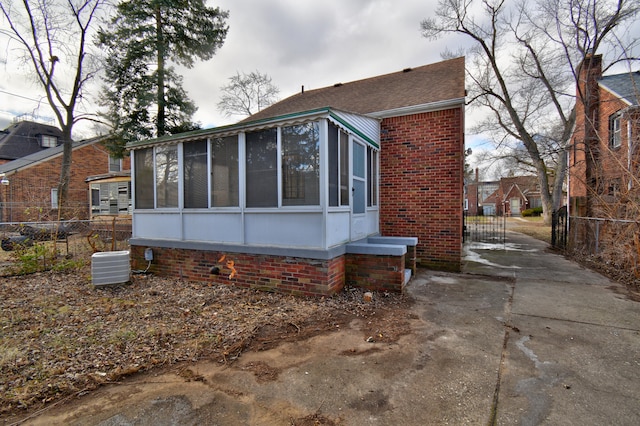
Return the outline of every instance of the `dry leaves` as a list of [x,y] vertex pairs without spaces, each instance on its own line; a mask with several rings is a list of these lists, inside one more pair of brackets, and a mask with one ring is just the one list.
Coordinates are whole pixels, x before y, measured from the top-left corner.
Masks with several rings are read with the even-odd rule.
[[181,362],[205,359],[232,362],[246,350],[258,350],[274,346],[283,341],[306,338],[312,335],[337,329],[354,317],[375,318],[375,330],[362,330],[367,333],[382,331],[390,340],[406,333],[406,308],[410,302],[406,296],[394,294],[375,296],[372,302],[363,302],[363,290],[350,288],[331,298],[300,298],[226,286],[203,284],[136,274],[130,284],[103,288],[94,288],[90,283],[90,269],[86,268],[81,272],[70,274],[48,272],[19,277],[0,277],[0,416],[40,406],[74,394],[82,394],[100,385],[140,371]]

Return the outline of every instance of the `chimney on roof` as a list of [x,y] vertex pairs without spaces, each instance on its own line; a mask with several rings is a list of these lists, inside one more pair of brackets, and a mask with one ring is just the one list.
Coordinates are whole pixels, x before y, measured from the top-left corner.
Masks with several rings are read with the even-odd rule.
[[302,85],[301,88],[301,94],[304,94],[304,85]]

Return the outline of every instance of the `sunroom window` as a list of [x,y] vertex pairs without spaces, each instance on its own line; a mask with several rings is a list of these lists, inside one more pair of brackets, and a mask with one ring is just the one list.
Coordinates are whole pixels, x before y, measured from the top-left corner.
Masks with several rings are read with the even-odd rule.
[[349,205],[349,162],[348,135],[330,122],[329,127],[328,143],[329,151],[329,205],[333,207]]
[[278,207],[277,152],[277,128],[254,132],[246,133],[246,203],[247,207]]
[[153,189],[154,185],[153,162],[153,148],[145,148],[147,149],[136,150],[134,154],[135,178],[135,209],[154,209],[154,193]]
[[216,138],[211,141],[211,191],[212,207],[237,207],[239,204],[239,174],[238,151],[238,139],[236,135],[224,138]]
[[319,135],[319,125],[316,121],[306,124],[282,127],[282,206],[307,205],[319,205],[320,196],[319,192],[320,180],[319,146],[320,142]]
[[165,146],[160,146],[156,148],[155,162],[156,178],[156,207],[161,208],[178,207],[178,149],[177,145],[169,145]]
[[208,208],[208,202],[207,162],[207,140],[184,144],[184,208]]
[[377,173],[378,167],[378,152],[374,149],[372,147],[368,147],[367,152],[367,179],[368,183],[367,200],[367,206],[371,207],[377,205],[378,191]]

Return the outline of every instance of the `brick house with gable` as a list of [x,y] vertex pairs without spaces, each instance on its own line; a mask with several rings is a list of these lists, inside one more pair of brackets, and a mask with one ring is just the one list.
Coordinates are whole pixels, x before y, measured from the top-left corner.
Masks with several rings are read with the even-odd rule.
[[[346,283],[374,289],[401,291],[416,266],[455,271],[461,268],[462,238],[465,85],[464,57],[314,90],[303,90],[236,124],[129,144],[132,157],[134,200],[132,250],[133,268],[150,267],[151,272],[199,281],[212,281],[298,294],[327,295],[341,290]],[[154,252],[152,261],[144,259],[147,248]]]
[[627,209],[627,202],[640,202],[640,110],[638,102],[640,98],[640,72],[602,76],[602,55],[594,55],[586,58],[579,70],[579,83],[577,88],[576,117],[576,124],[569,152],[569,211],[572,216],[599,217],[610,217],[637,220],[637,211]]
[[[0,222],[26,222],[58,219],[57,204],[57,188],[60,178],[63,145],[57,144],[54,146],[45,148],[17,158],[0,165],[0,175],[4,176],[6,185],[0,186]],[[90,215],[92,198],[88,178],[92,184],[126,180],[127,190],[130,185],[130,159],[116,160],[110,156],[108,151],[102,144],[102,136],[73,143],[72,165],[68,196],[69,211],[63,212],[62,219],[87,219]]]

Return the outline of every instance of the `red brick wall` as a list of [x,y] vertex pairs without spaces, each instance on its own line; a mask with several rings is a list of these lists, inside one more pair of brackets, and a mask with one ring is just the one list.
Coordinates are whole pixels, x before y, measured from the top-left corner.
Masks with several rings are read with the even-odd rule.
[[376,291],[385,291],[402,292],[404,285],[405,256],[390,256],[376,255],[348,254],[346,257],[346,269],[345,280],[348,285],[364,288]]
[[[237,286],[297,295],[314,296],[325,296],[340,292],[344,286],[345,266],[345,255],[329,260],[318,260],[277,256],[219,252],[153,247],[154,258],[149,272],[162,276],[169,276],[197,282],[225,284],[232,284]],[[131,246],[132,269],[144,270],[147,266],[144,256],[145,247]],[[212,268],[218,268],[217,273],[212,273]]]
[[[57,209],[51,209],[51,189],[57,187],[60,179],[62,157],[61,155],[50,160],[16,172],[8,176],[10,183],[7,187],[0,188],[2,200],[6,201],[2,217],[3,221],[24,221],[53,220],[57,219]],[[62,219],[69,219],[73,217],[81,219],[89,218],[89,206],[88,183],[84,180],[89,176],[108,173],[108,151],[98,143],[75,149],[73,152],[70,183],[68,197],[70,207],[69,211],[63,212]],[[127,157],[123,162],[123,169],[130,170],[130,163]]]
[[381,125],[381,143],[380,226],[382,235],[395,236],[418,237],[417,265],[442,270],[459,271],[461,266],[463,194],[464,128],[463,109],[455,108],[446,110],[384,119]]
[[[576,129],[573,136],[573,144],[570,148],[570,182],[571,214],[581,216],[619,216],[619,214],[611,209],[611,204],[617,201],[609,189],[616,184],[625,193],[629,179],[628,162],[628,141],[627,124],[630,117],[626,115],[622,117],[621,147],[612,149],[609,145],[609,117],[628,106],[614,95],[597,85],[597,79],[602,76],[601,65],[601,57],[597,54],[590,63],[588,57],[580,70],[579,88],[577,88],[578,101],[576,103]],[[632,138],[637,138],[638,130],[637,125],[632,131]],[[633,167],[637,167],[638,159],[634,158]],[[631,120],[638,119],[632,116]]]

